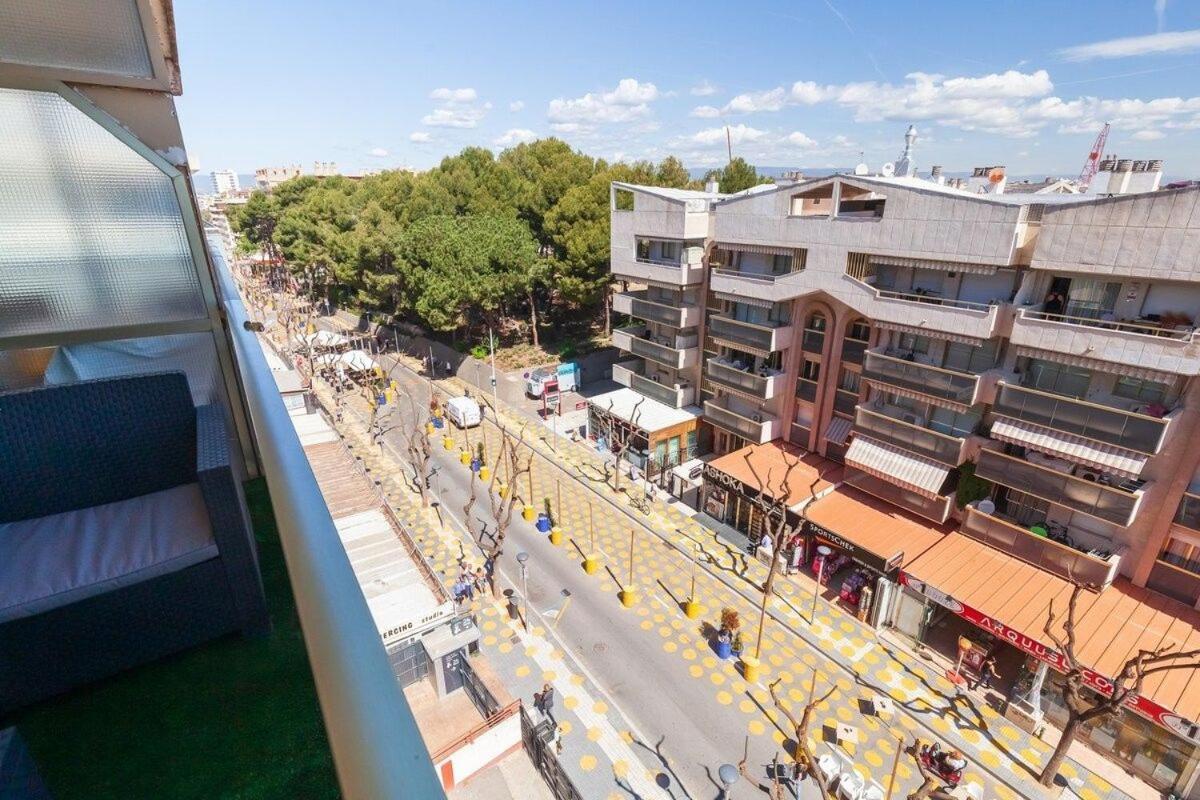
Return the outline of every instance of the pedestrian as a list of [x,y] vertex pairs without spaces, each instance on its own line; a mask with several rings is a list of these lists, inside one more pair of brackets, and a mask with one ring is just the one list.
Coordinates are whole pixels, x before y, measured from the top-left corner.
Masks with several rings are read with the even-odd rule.
[[482,594],[484,591],[487,584],[487,576],[483,566],[476,569],[474,576],[475,589]]
[[549,683],[545,683],[541,692],[535,694],[535,707],[543,717],[555,722],[553,714],[554,696],[554,689]]
[[453,369],[450,361],[448,359],[445,363],[445,374],[448,378],[451,374]]
[[972,690],[975,690],[982,686],[985,691],[990,688],[993,677],[997,679],[1001,677],[996,669],[996,659],[994,655],[989,654],[984,661],[973,684],[968,687]]

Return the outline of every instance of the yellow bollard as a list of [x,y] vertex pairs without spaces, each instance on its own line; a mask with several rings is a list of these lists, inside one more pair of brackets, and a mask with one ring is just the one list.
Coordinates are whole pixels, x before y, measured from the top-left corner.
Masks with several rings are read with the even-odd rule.
[[625,589],[620,592],[620,601],[623,607],[629,608],[636,604],[638,598],[636,590],[632,589]]
[[747,683],[755,683],[758,681],[761,661],[753,656],[743,655],[741,658],[743,670],[743,677]]
[[480,480],[487,483],[490,479],[491,473],[489,466],[481,466],[478,475]]
[[425,428],[428,435],[432,435],[436,429],[432,422],[427,422]]
[[509,491],[507,485],[502,482],[498,482],[498,493],[500,498],[503,499],[507,498],[508,492]]
[[600,564],[598,557],[594,555],[587,555],[584,560],[583,565],[585,573],[590,575],[595,573],[598,571]]
[[536,514],[534,506],[530,505],[524,505],[522,512],[522,516],[526,522],[533,522],[536,518]]
[[690,598],[683,603],[683,610],[687,619],[696,619],[700,614],[700,605],[692,599]]
[[452,437],[448,435],[443,437],[443,446],[445,451],[451,451],[454,447],[454,441]]
[[465,466],[470,464],[471,460],[471,454],[467,451],[460,451],[459,459],[461,464]]
[[553,526],[550,531],[549,536],[549,540],[551,544],[557,546],[561,544],[563,539],[563,531],[557,526]]

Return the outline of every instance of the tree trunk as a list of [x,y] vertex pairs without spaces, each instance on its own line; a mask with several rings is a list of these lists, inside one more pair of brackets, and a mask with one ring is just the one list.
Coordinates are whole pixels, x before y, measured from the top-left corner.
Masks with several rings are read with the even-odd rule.
[[1070,746],[1076,738],[1080,724],[1078,716],[1072,712],[1069,717],[1067,722],[1063,729],[1061,737],[1053,753],[1039,777],[1040,784],[1047,787],[1052,786]]
[[940,779],[924,773],[924,780],[917,790],[907,796],[907,800],[923,800],[932,796],[934,792],[940,785]]
[[528,294],[530,309],[532,343],[534,347],[539,347],[538,319],[535,296],[535,292],[531,289]]
[[606,337],[611,336],[611,287],[607,285],[603,288],[604,302],[604,332]]

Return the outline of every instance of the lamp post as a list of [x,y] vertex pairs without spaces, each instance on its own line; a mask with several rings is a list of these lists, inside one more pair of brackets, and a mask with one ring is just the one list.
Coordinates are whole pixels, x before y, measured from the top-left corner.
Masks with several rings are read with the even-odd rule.
[[821,585],[823,580],[825,564],[828,556],[832,555],[832,549],[825,545],[818,545],[817,552],[821,557],[817,578],[814,588],[812,611],[811,618],[815,623],[815,618]]
[[527,562],[529,558],[529,554],[524,551],[520,551],[516,557],[520,565],[522,584],[522,600],[523,606],[522,621],[525,631],[528,632],[528,602],[527,579]]
[[718,769],[718,777],[722,785],[722,800],[729,800],[731,797],[731,791],[733,786],[739,779],[739,774],[737,768],[730,764],[726,763],[721,765]]

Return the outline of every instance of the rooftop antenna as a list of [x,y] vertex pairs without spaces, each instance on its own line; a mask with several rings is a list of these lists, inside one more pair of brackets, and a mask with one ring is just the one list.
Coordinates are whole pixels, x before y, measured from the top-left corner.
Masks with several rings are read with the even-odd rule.
[[1086,159],[1082,170],[1077,181],[1080,191],[1086,190],[1097,173],[1100,161],[1103,157],[1106,143],[1110,128],[1110,124],[1106,122],[1097,137]]
[[728,162],[731,163],[732,161],[732,152],[731,139],[730,128],[726,124],[725,129],[727,141],[727,146]]

